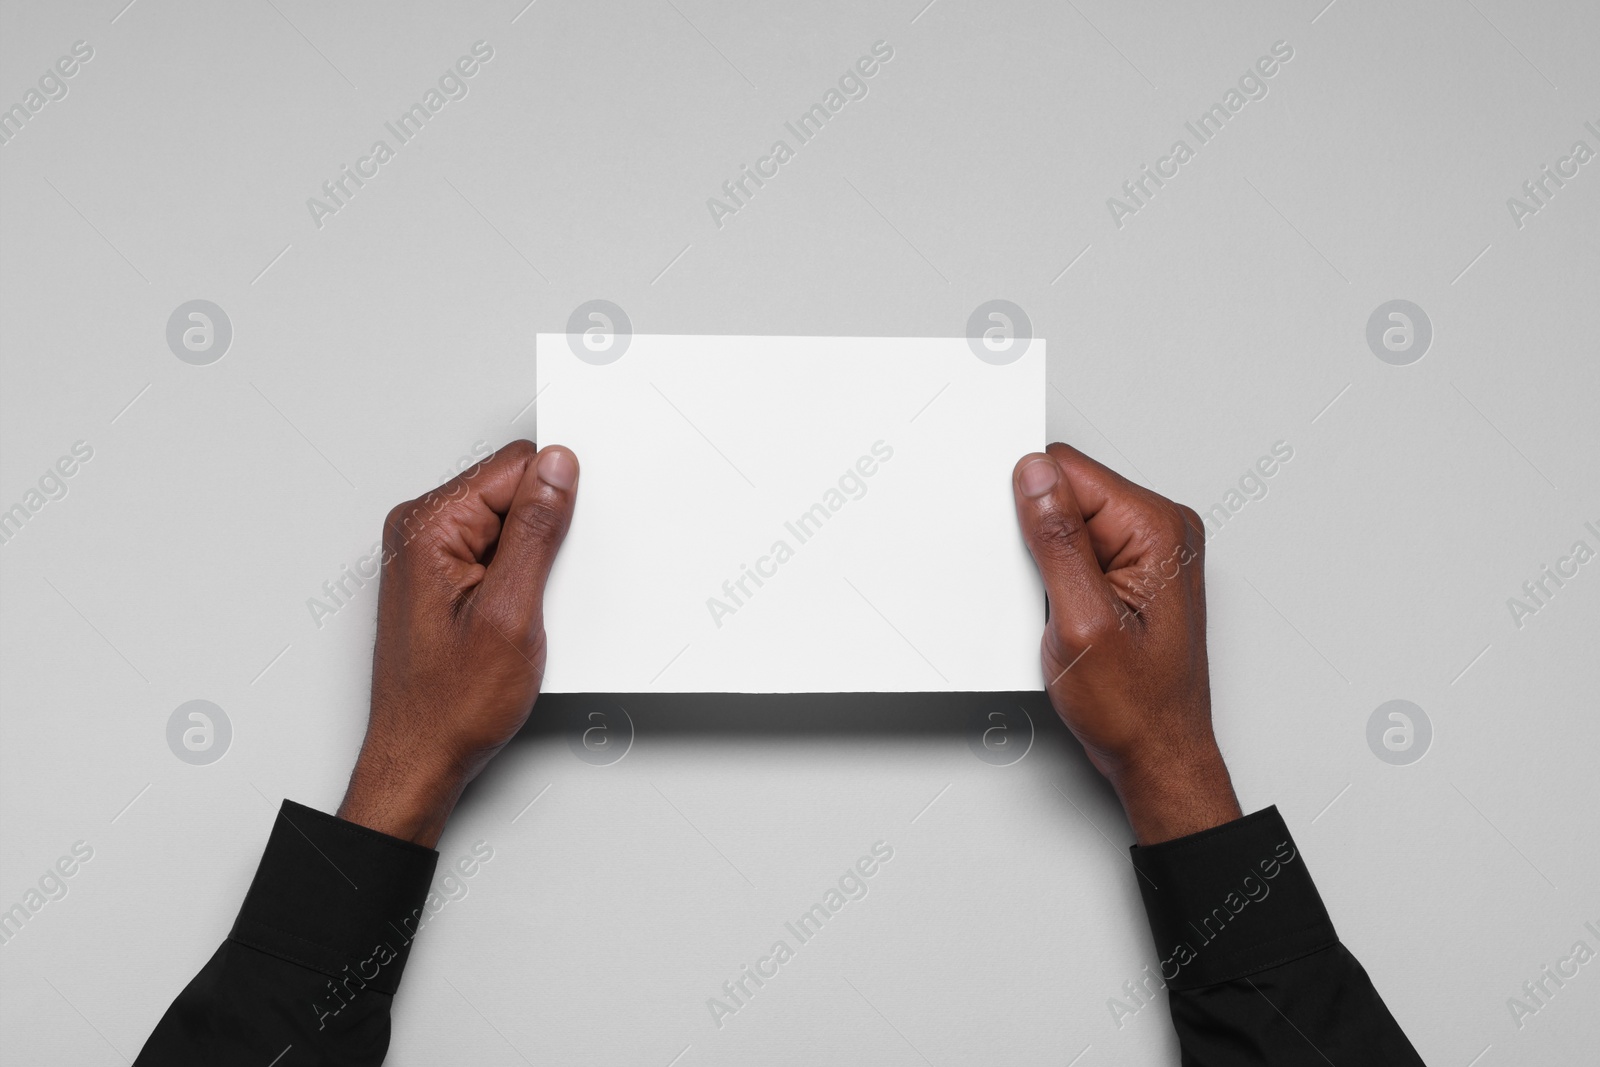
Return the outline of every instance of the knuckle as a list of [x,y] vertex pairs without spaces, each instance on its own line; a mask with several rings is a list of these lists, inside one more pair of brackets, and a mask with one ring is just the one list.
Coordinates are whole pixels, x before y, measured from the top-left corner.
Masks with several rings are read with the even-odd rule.
[[508,443],[492,453],[477,459],[462,475],[462,479],[470,481],[486,470],[492,467],[498,469],[500,465],[508,462],[525,464],[531,461],[536,452],[536,447],[532,442],[525,439],[517,439]]
[[1142,513],[1145,530],[1151,546],[1164,553],[1175,550],[1189,541],[1190,533],[1185,507],[1153,493],[1152,498]]
[[1106,640],[1109,628],[1105,622],[1097,617],[1076,614],[1071,617],[1057,617],[1046,630],[1046,639],[1052,655],[1064,665],[1073,660],[1086,649]]
[[1040,519],[1037,529],[1038,542],[1049,551],[1063,554],[1075,552],[1082,548],[1086,537],[1086,529],[1082,518],[1056,510],[1051,510]]
[[394,506],[385,517],[383,531],[385,543],[396,546],[403,545],[406,539],[404,524],[415,509],[415,502],[408,500]]
[[1188,549],[1196,556],[1203,555],[1206,541],[1206,534],[1203,517],[1193,508],[1185,505],[1178,505],[1177,507],[1182,525],[1178,544]]
[[404,502],[392,508],[385,520],[385,537],[397,548],[402,548],[425,531],[431,524],[432,514],[435,509],[431,506],[429,496]]
[[525,621],[525,629],[523,641],[525,658],[535,665],[541,664],[547,654],[548,642],[542,616],[537,615]]
[[539,542],[554,542],[562,536],[566,523],[566,516],[563,509],[541,500],[532,500],[521,504],[511,510],[506,518],[509,523],[515,523],[521,533]]
[[478,629],[485,647],[491,647],[502,642],[510,642],[515,646],[521,638],[528,622],[526,610],[512,598],[487,598],[476,606],[471,623],[474,629]]
[[1184,543],[1187,537],[1188,529],[1187,520],[1181,507],[1168,501],[1163,507],[1161,513],[1161,528],[1167,539],[1174,546]]

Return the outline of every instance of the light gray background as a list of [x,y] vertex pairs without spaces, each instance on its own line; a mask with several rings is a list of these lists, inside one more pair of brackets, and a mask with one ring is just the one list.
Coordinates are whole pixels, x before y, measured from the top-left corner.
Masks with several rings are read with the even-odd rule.
[[[641,332],[950,335],[988,298],[1017,301],[1051,343],[1049,431],[1203,511],[1279,439],[1296,455],[1210,544],[1208,581],[1217,726],[1245,807],[1282,807],[1341,931],[1430,1065],[1573,1064],[1596,1054],[1600,963],[1591,963],[1519,1031],[1505,1002],[1600,920],[1595,771],[1600,563],[1591,563],[1519,630],[1506,602],[1600,519],[1595,412],[1600,161],[1591,163],[1519,230],[1505,202],[1600,120],[1600,8],[1573,2],[1003,3],[502,2],[428,5],[114,1],[7,5],[0,19],[0,105],[10,106],[79,38],[96,55],[0,154],[5,394],[0,506],[10,507],[80,438],[95,455],[1,552],[3,907],[81,838],[96,854],[0,954],[0,1029],[9,1063],[124,1063],[229,927],[281,797],[334,806],[363,728],[374,591],[315,628],[304,602],[369,548],[390,505],[433,486],[473,444],[533,435],[533,338],[592,297],[616,300]],[[962,733],[864,713],[810,730],[766,732],[735,714],[698,731],[641,713],[632,751],[607,768],[581,762],[560,730],[531,731],[483,779],[440,846],[447,862],[483,838],[496,853],[418,945],[399,999],[392,1064],[1175,1064],[1164,1005],[1115,1026],[1106,1002],[1153,959],[1114,800],[1047,716],[1027,757],[1004,769],[975,759]],[[897,850],[864,901],[853,903],[720,1032],[704,1003],[878,839]],[[719,231],[704,203],[881,38],[896,51],[869,89]],[[304,203],[479,38],[495,58],[340,214],[315,229]],[[1120,230],[1105,203],[1279,39],[1296,52],[1255,101]],[[1425,308],[1436,334],[1425,359],[1404,368],[1379,362],[1363,339],[1372,309],[1399,297]],[[1371,711],[1394,697],[1420,704],[1435,726],[1431,752],[1410,767],[1381,763],[1364,740]],[[166,348],[168,314],[194,297],[226,308],[235,338],[220,363],[190,367]],[[164,741],[172,709],[201,697],[227,710],[233,746],[212,766],[181,763]]]

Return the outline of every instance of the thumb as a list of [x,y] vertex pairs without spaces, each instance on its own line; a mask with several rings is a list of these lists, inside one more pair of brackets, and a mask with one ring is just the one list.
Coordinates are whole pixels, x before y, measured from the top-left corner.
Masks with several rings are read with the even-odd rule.
[[1117,623],[1119,602],[1099,563],[1073,487],[1054,457],[1039,452],[1023,457],[1014,470],[1014,493],[1021,531],[1040,572],[1049,599],[1051,627],[1069,655],[1076,655],[1092,643],[1096,634]]
[[526,467],[502,522],[499,538],[481,588],[481,595],[505,618],[526,622],[539,616],[546,580],[571,521],[579,472],[576,456],[563,446],[547,446]]

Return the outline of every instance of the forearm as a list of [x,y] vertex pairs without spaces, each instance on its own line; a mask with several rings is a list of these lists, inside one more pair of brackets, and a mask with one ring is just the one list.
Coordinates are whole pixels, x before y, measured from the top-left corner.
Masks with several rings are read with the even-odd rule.
[[384,1061],[389,1042],[392,996],[371,990],[353,999],[341,1012],[331,1013],[330,978],[320,972],[249,947],[231,939],[224,942],[169,1007],[140,1051],[135,1067],[214,1067],[218,1064],[268,1063],[291,1047],[298,1059],[286,1058],[284,1062],[339,1064],[343,1067],[376,1067]]
[[1274,1067],[1352,1063],[1421,1067],[1421,1062],[1360,964],[1339,941],[1304,860],[1275,807],[1194,834],[1131,850],[1158,957],[1145,991],[1152,996],[1165,986],[1185,1065],[1196,1067]]
[[1326,1067],[1327,1063],[1377,1065],[1384,1067],[1423,1067],[1421,1060],[1358,961],[1343,945],[1337,943],[1313,953],[1215,986],[1173,991],[1169,997],[1172,1017],[1186,1064],[1202,1067]]
[[292,1044],[299,1062],[374,1066],[382,1062],[389,1041],[389,1010],[414,938],[424,921],[423,907],[437,858],[437,853],[287,801],[280,812],[255,877],[229,937],[171,1005],[150,1036],[137,1062],[152,1067],[271,1062]]
[[1147,846],[1192,834],[1239,819],[1242,813],[1225,764],[1214,740],[1208,738],[1183,748],[1159,753],[1145,753],[1112,770],[1108,776],[1121,802],[1140,846]]
[[1408,1065],[1421,1063],[1358,961],[1340,944],[1299,851],[1274,808],[1243,818],[1222,754],[1208,731],[1188,744],[1166,744],[1159,753],[1144,751],[1108,770],[1139,843],[1132,852],[1159,957],[1153,983],[1168,988],[1171,1016],[1188,1066],[1238,1067],[1349,1062]]
[[446,765],[429,766],[412,755],[394,754],[368,740],[356,763],[336,817],[386,835],[431,849],[435,847],[449,818],[469,779],[461,769]]

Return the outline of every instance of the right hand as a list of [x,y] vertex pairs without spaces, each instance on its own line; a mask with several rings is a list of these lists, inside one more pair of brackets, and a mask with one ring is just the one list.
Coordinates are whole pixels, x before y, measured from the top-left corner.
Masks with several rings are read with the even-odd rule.
[[1058,443],[1020,460],[1013,473],[1020,529],[1041,573],[1048,596],[1049,616],[1042,643],[1044,676],[1053,706],[1119,795],[1140,844],[1153,844],[1240,818],[1240,809],[1211,726],[1203,571],[1204,529],[1198,514],[1126,479],[1069,446]]

